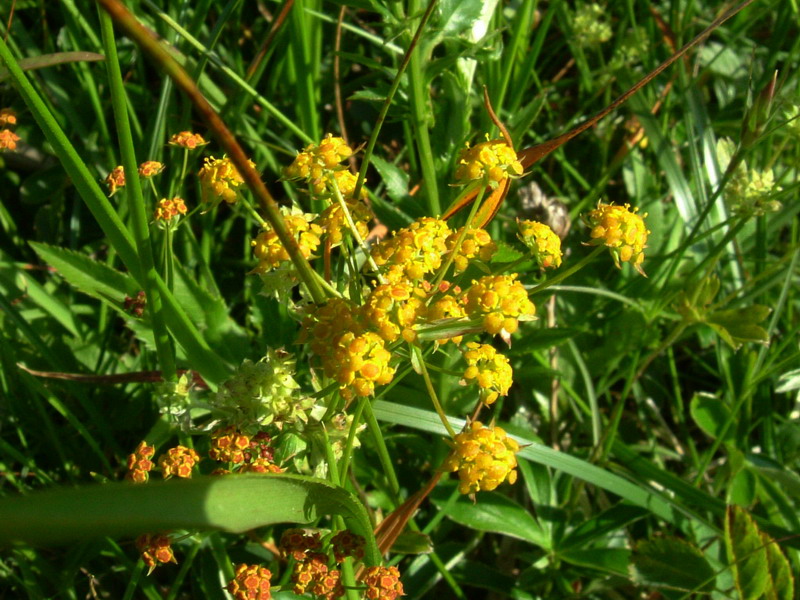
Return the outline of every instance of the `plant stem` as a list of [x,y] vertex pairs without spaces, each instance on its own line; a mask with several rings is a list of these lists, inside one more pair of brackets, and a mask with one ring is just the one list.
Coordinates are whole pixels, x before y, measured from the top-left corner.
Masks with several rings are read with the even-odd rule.
[[138,174],[137,164],[127,111],[127,102],[117,55],[112,22],[107,13],[99,10],[103,43],[106,59],[112,104],[129,197],[134,238],[143,276],[142,282],[147,302],[147,309],[150,313],[158,360],[163,378],[167,381],[176,381],[175,359],[162,309],[162,301],[156,282],[157,273],[155,267],[144,199]]
[[448,419],[439,401],[424,361],[424,357],[419,347],[413,344],[409,344],[410,351],[415,355],[421,371],[428,392],[433,405],[442,423],[452,438],[455,438],[456,432],[450,424]]
[[571,267],[549,279],[535,286],[529,291],[529,295],[533,295],[551,286],[559,283],[572,275],[576,272],[584,267],[600,253],[605,247],[601,245],[596,247],[592,252]]

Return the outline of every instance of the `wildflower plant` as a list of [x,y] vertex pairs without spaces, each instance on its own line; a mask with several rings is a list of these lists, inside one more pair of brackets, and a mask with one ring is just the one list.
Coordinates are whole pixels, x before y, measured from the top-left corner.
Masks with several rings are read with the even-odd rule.
[[[4,366],[25,365],[0,376],[2,391],[24,389],[38,410],[12,401],[9,424],[35,422],[35,435],[2,433],[0,457],[7,483],[20,489],[87,476],[103,483],[63,502],[104,535],[129,535],[128,544],[105,543],[84,572],[113,559],[116,577],[135,556],[137,571],[117,594],[100,578],[72,596],[198,595],[252,600],[276,597],[396,599],[434,594],[468,598],[482,585],[505,597],[630,593],[631,584],[721,597],[735,587],[745,597],[791,597],[790,560],[757,526],[770,522],[781,544],[791,539],[780,522],[798,504],[769,481],[792,481],[794,416],[767,379],[797,359],[789,344],[775,339],[776,326],[794,331],[781,312],[790,299],[794,258],[772,261],[782,248],[796,248],[797,229],[781,199],[794,188],[794,167],[765,150],[774,132],[751,109],[739,144],[720,136],[712,166],[694,163],[689,176],[669,154],[669,134],[683,135],[677,154],[693,141],[670,93],[693,74],[660,85],[664,112],[646,130],[593,126],[659,73],[654,72],[601,112],[561,135],[541,141],[592,84],[615,85],[663,41],[640,23],[638,13],[581,1],[572,9],[518,3],[409,6],[342,7],[340,19],[364,34],[350,48],[332,40],[317,9],[277,16],[268,32],[250,4],[220,14],[213,32],[195,7],[186,7],[180,32],[163,38],[179,45],[196,83],[152,37],[118,0],[98,0],[110,106],[94,91],[71,131],[77,150],[58,123],[63,93],[39,94],[59,79],[44,77],[34,88],[2,38],[0,56],[23,101],[48,136],[44,153],[58,155],[69,175],[47,190],[55,199],[31,219],[40,241],[18,245],[25,222],[2,205],[0,244],[20,254],[0,264],[0,336],[25,342],[1,345]],[[176,79],[160,100],[119,66],[141,60],[128,44],[116,47],[115,26]],[[24,113],[0,108],[0,149],[28,151],[36,138]],[[529,177],[565,199],[555,220],[543,205],[533,221],[519,199]],[[772,588],[749,593],[738,565],[761,548]],[[2,568],[43,597],[31,575],[49,571],[16,548]],[[29,506],[0,503],[0,542],[24,534],[4,533]],[[92,25],[66,7],[62,43]],[[767,346],[745,356],[734,351],[772,337],[786,357],[778,361]],[[583,131],[585,159],[554,151]],[[189,39],[216,39],[214,53],[194,56]],[[35,205],[29,190],[51,184],[37,173],[24,183],[26,208]],[[759,524],[719,505],[759,506]],[[657,572],[673,561],[695,566],[699,575]],[[27,533],[56,529],[43,509]],[[716,78],[715,65],[701,51],[697,71]],[[767,328],[768,299],[782,285],[775,317]],[[105,236],[86,218],[72,194],[80,194]],[[740,93],[729,83],[719,83],[720,103]],[[92,457],[83,465],[69,459],[78,444]],[[697,162],[710,155],[704,147],[679,158]],[[783,145],[796,138],[793,107]],[[554,43],[553,27],[573,36],[568,43]],[[100,75],[81,63],[79,82]],[[390,42],[369,46],[385,31],[398,33]],[[699,37],[669,60],[679,59],[703,41]],[[696,360],[703,378],[681,372]],[[74,53],[30,65],[74,61]],[[378,101],[376,122],[361,105]],[[796,389],[791,370],[779,390]],[[83,138],[90,117],[99,130]],[[229,20],[254,15],[247,27]],[[22,451],[48,449],[34,460]]]

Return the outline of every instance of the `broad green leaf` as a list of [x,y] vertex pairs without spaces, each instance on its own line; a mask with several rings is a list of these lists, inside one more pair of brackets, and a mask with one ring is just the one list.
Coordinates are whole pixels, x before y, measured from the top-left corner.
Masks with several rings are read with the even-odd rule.
[[21,541],[35,544],[50,545],[107,536],[134,536],[147,532],[181,529],[216,530],[237,533],[276,523],[311,523],[325,515],[341,515],[349,530],[367,539],[365,563],[377,564],[380,559],[368,516],[364,508],[352,494],[323,480],[294,475],[248,475],[198,477],[190,480],[155,482],[139,485],[127,483],[111,483],[71,489],[54,489],[27,495],[0,499],[0,544]]
[[688,591],[710,591],[714,588],[715,572],[698,548],[687,542],[676,538],[659,538],[661,539],[646,540],[638,544],[630,559],[635,581],[643,585]]
[[779,545],[768,535],[762,532],[760,537],[766,548],[767,558],[769,568],[770,580],[766,595],[766,600],[792,600],[795,598],[794,593],[794,579],[789,561],[780,549]]
[[648,515],[648,511],[643,508],[622,503],[615,506],[582,523],[567,535],[558,545],[560,551],[571,549],[585,548],[589,543],[600,537],[620,530],[629,524]]
[[397,166],[377,156],[373,156],[371,160],[386,187],[386,192],[390,199],[395,202],[399,202],[408,197],[409,191],[409,175]]
[[481,492],[476,503],[462,495],[451,506],[445,506],[453,486],[441,484],[431,495],[431,501],[451,519],[474,530],[498,533],[526,541],[543,548],[550,549],[550,540],[534,517],[523,507],[506,496],[493,492]]
[[628,567],[632,551],[619,548],[587,548],[585,549],[575,549],[564,552],[558,552],[558,556],[565,561],[571,564],[583,567],[587,567],[605,572],[609,572],[622,577],[628,577]]
[[402,554],[427,554],[433,552],[433,545],[430,536],[418,531],[413,531],[406,528],[398,537],[391,548],[391,553]]
[[80,291],[96,298],[110,303],[117,308],[123,303],[126,295],[134,296],[139,289],[131,276],[120,272],[77,252],[41,243],[31,242],[30,244],[42,260],[54,268],[72,285]]
[[[19,67],[23,70],[31,70],[44,68],[66,63],[83,61],[88,62],[101,61],[105,59],[104,55],[91,52],[73,51],[48,54],[22,59],[18,61]],[[7,78],[9,74],[7,68],[0,68],[0,82]]]
[[730,506],[726,512],[725,525],[725,542],[736,587],[742,600],[757,600],[768,590],[770,579],[767,552],[756,524],[745,510],[736,506]]
[[[711,437],[717,439],[722,432],[724,426],[730,419],[730,411],[726,404],[717,398],[706,395],[695,394],[690,403],[690,412],[696,424],[707,434]],[[729,427],[725,437],[725,441],[732,439],[733,433],[733,428]]]
[[765,329],[756,324],[766,319],[772,309],[762,305],[753,305],[745,308],[720,310],[709,313],[706,318],[708,324],[730,345],[737,350],[743,343],[750,342],[766,343],[769,339],[769,335]]
[[757,488],[757,481],[754,472],[745,467],[738,471],[731,481],[728,492],[728,503],[744,507],[747,507],[753,504]]

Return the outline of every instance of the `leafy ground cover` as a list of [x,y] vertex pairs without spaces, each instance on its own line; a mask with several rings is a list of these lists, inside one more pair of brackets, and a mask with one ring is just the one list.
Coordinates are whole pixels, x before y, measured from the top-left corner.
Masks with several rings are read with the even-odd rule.
[[798,565],[800,480],[798,309],[798,13],[794,3],[759,0],[735,13],[656,78],[570,142],[541,145],[595,115],[733,7],[714,3],[478,1],[161,1],[97,2],[19,0],[2,6],[0,53],[0,473],[0,588],[8,598],[338,598],[793,598]]

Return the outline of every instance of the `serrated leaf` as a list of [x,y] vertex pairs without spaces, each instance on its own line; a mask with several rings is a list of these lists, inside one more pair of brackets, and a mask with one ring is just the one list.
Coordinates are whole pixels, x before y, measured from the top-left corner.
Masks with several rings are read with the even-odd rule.
[[736,506],[729,506],[726,512],[725,525],[725,538],[726,546],[735,584],[742,600],[758,600],[767,590],[770,579],[767,552],[757,527],[752,519],[744,509]]
[[[690,405],[690,413],[695,422],[706,434],[715,439],[719,437],[725,425],[730,419],[730,409],[718,398],[697,394],[692,398]],[[733,433],[733,429],[729,427],[725,437],[725,441],[732,439]]]
[[778,544],[768,535],[762,532],[761,537],[766,549],[770,580],[766,594],[766,600],[792,600],[795,598],[794,593],[794,578],[791,571],[791,567],[788,560],[781,550]]
[[82,292],[101,300],[119,304],[123,303],[126,296],[134,296],[138,290],[136,283],[130,275],[121,273],[85,255],[66,249],[35,242],[30,242],[30,244],[42,260],[54,268],[72,285]]
[[364,507],[350,492],[319,479],[288,474],[254,475],[235,475],[199,477],[188,480],[152,482],[146,484],[112,483],[74,488],[54,489],[26,495],[0,499],[0,545],[15,541],[46,545],[103,537],[132,537],[142,533],[180,529],[197,530],[219,530],[238,533],[277,523],[310,523],[326,515],[342,515],[349,530],[366,538],[365,562],[371,565],[378,564],[380,559],[370,521]]
[[386,192],[390,199],[395,202],[399,202],[406,198],[409,194],[409,175],[397,166],[377,156],[372,156],[372,164],[374,165],[386,187]]
[[473,503],[468,497],[461,496],[453,504],[446,506],[452,486],[441,485],[431,495],[432,502],[451,519],[474,530],[497,533],[524,540],[543,548],[550,549],[551,545],[550,540],[539,524],[527,510],[510,498],[494,492],[482,492],[477,497],[477,502]]
[[709,592],[714,588],[715,572],[698,548],[683,540],[675,538],[662,538],[640,542],[631,557],[634,580],[643,585],[698,592]]

